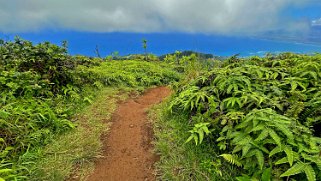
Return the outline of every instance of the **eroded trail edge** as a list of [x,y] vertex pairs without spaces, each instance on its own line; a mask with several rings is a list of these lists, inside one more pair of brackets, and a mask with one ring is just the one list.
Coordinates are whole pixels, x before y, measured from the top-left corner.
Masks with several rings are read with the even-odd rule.
[[155,180],[153,165],[157,160],[157,156],[152,153],[153,146],[151,142],[153,138],[153,133],[152,128],[147,118],[147,110],[153,105],[161,102],[165,97],[169,96],[171,92],[168,87],[158,87],[147,90],[142,96],[135,98],[131,98],[124,102],[119,104],[117,109],[113,115],[111,122],[113,123],[109,133],[103,141],[104,143],[103,157],[96,162],[96,166],[94,172],[87,180],[94,181],[133,181],[137,180],[150,181]]

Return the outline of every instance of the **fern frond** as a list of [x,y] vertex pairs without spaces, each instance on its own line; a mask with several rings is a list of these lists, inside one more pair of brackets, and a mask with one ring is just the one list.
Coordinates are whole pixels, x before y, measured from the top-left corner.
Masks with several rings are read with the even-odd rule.
[[233,141],[235,143],[237,143],[242,140],[246,138],[248,136],[244,133],[240,132],[233,132],[230,136],[230,138],[234,138]]
[[243,149],[243,145],[236,145],[233,150],[232,152],[233,154],[238,152],[242,150]]
[[242,122],[235,126],[237,127],[234,128],[238,129],[241,129],[249,126],[249,124],[251,117],[250,119],[248,115],[246,119],[245,117],[244,121],[243,119]]
[[273,157],[272,156],[283,151],[281,147],[279,146],[276,147],[272,150],[271,151],[269,154],[269,157]]
[[269,134],[269,130],[268,129],[264,129],[266,130],[263,130],[255,140],[257,142],[265,139]]
[[267,127],[263,124],[260,124],[258,125],[249,131],[249,133],[257,131],[264,130],[265,127]]
[[287,177],[289,176],[298,174],[303,172],[306,166],[307,165],[301,162],[299,162],[295,164],[285,172],[283,174],[282,173],[280,177]]
[[304,173],[305,173],[308,180],[309,181],[316,181],[316,176],[315,172],[313,168],[310,164],[307,164],[304,169]]
[[286,147],[285,145],[284,150],[287,156],[288,161],[291,167],[293,165],[294,157],[293,152],[291,147],[287,146]]
[[275,142],[275,143],[281,147],[282,143],[281,145],[281,139],[273,129],[269,129],[269,134],[271,137]]
[[251,136],[247,136],[245,137],[241,140],[240,140],[237,142],[235,143],[238,145],[246,145],[252,142],[253,141]]
[[321,170],[321,160],[320,159],[316,159],[312,161],[317,165],[317,166],[320,172]]
[[244,157],[252,147],[252,145],[250,144],[248,144],[242,147],[242,157]]
[[293,139],[294,139],[293,133],[292,132],[289,128],[284,126],[280,124],[277,124],[276,127],[279,131],[280,130],[283,134],[287,136],[287,138],[292,140]]
[[237,155],[227,154],[223,154],[219,156],[223,157],[223,158],[227,161],[230,163],[239,167],[242,167],[242,164],[238,159]]
[[275,141],[274,140],[270,138],[265,138],[267,139],[262,140],[262,143],[263,145],[268,144],[275,144]]
[[288,163],[288,158],[286,157],[284,157],[280,159],[273,164],[277,165],[284,164],[284,163]]
[[255,155],[258,162],[258,164],[261,170],[263,169],[264,163],[264,156],[262,152],[263,151],[257,150]]

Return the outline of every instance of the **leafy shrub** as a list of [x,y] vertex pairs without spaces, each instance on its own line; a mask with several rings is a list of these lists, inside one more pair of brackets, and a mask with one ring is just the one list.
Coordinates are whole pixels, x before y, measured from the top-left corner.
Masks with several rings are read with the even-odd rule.
[[[321,55],[317,54],[312,56],[285,53],[275,56],[269,56],[264,58],[256,57],[245,59],[233,58],[221,63],[216,67],[193,80],[178,87],[176,95],[172,101],[170,111],[182,111],[191,116],[190,120],[195,126],[191,131],[191,137],[200,142],[206,134],[196,131],[208,129],[211,133],[207,141],[215,142],[220,149],[221,158],[239,167],[239,173],[244,175],[238,180],[246,180],[255,179],[259,180],[280,179],[285,177],[300,180],[321,180],[321,164],[320,151],[321,139],[319,134],[321,117],[320,105],[321,75]],[[198,128],[202,125],[202,129]]]

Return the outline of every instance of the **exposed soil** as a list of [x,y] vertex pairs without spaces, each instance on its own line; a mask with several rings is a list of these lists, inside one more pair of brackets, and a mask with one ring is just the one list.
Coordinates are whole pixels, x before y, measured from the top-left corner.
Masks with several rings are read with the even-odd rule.
[[96,162],[96,167],[92,175],[88,179],[88,181],[137,181],[135,180],[144,181],[151,181],[156,179],[154,172],[153,165],[159,158],[152,152],[153,146],[151,142],[153,139],[153,132],[152,128],[148,122],[146,111],[153,105],[161,102],[163,98],[169,96],[171,92],[169,88],[165,87],[158,87],[156,88],[150,89],[141,96],[137,98],[129,98],[126,102],[120,103],[112,118],[112,125],[109,133],[103,140],[104,144],[103,157]]

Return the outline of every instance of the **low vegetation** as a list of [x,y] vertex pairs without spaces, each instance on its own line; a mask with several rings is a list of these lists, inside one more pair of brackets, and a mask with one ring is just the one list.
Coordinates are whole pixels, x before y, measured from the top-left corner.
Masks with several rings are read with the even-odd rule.
[[187,126],[186,121],[189,118],[187,114],[183,115],[178,112],[170,114],[167,109],[170,99],[150,111],[150,119],[154,126],[155,142],[155,152],[160,156],[160,160],[156,164],[156,172],[158,176],[158,180],[170,180],[177,181],[184,180],[188,181],[197,180],[215,181],[226,180],[233,180],[236,175],[237,168],[230,167],[228,163],[226,163],[220,159],[216,159],[219,157],[218,153],[219,149],[215,149],[215,144],[209,143],[203,144],[196,146],[193,144],[189,144],[185,143],[187,138],[189,137],[189,132],[190,126]]
[[34,45],[30,42],[17,38],[13,41],[0,41],[0,180],[63,180],[67,178],[84,179],[93,159],[99,156],[101,148],[100,136],[109,129],[106,121],[115,107],[117,100],[126,98],[128,91],[141,91],[148,87],[160,85],[171,85],[175,92],[170,98],[151,112],[151,119],[154,123],[156,153],[161,155],[156,167],[160,180],[228,180],[251,181],[260,180],[264,181],[275,180],[306,180],[310,181],[321,180],[321,108],[321,54],[301,55],[289,53],[259,57],[240,58],[233,56],[225,60],[215,60],[211,57],[203,58],[194,54],[188,55],[177,52],[158,59],[146,52],[145,56],[137,55],[138,59],[133,60],[109,57],[105,58],[96,58],[81,56],[72,56],[68,54],[66,41],[60,47],[46,42]]
[[37,157],[32,165],[28,179],[36,181],[41,180],[59,181],[64,180],[67,178],[78,180],[83,180],[87,177],[94,167],[94,160],[100,157],[103,146],[101,141],[101,137],[108,132],[110,124],[108,121],[116,107],[117,102],[127,98],[129,90],[114,88],[105,88],[100,90],[94,101],[91,105],[86,107],[75,115],[73,117],[74,122],[77,126],[73,129],[62,134],[56,135],[54,139],[45,147],[37,150],[37,153],[29,152],[28,155],[37,155]]
[[[43,156],[48,154],[48,150],[59,142],[54,139],[65,139],[58,136],[70,132],[77,134],[77,129],[83,123],[75,119],[75,114],[81,112],[85,106],[93,102],[98,92],[106,87],[120,87],[140,89],[141,90],[149,86],[165,84],[179,79],[179,74],[173,70],[172,66],[161,63],[153,62],[143,62],[138,60],[124,61],[113,61],[105,62],[103,59],[80,56],[70,56],[67,52],[67,44],[65,41],[62,47],[48,43],[49,42],[34,45],[30,42],[16,38],[14,41],[0,42],[0,113],[0,180],[29,180],[31,175],[35,176],[35,166]],[[54,149],[50,152],[54,155],[59,154],[58,149]],[[43,176],[33,180],[42,180]]]
[[196,145],[205,144],[211,145],[217,156],[208,161],[212,163],[209,169],[214,169],[217,174],[221,174],[223,168],[215,166],[218,160],[225,161],[231,164],[231,168],[237,168],[237,179],[242,181],[251,180],[307,180],[312,181],[321,179],[320,136],[320,128],[321,114],[320,110],[321,98],[320,94],[321,62],[321,56],[317,54],[312,56],[285,53],[276,56],[254,57],[243,59],[233,57],[217,65],[189,82],[180,85],[169,106],[170,111],[174,114],[178,112],[187,116],[185,123],[191,127],[189,131],[190,135],[185,142],[194,141]]

